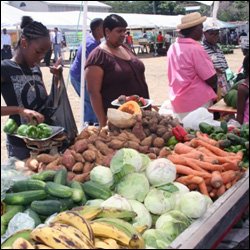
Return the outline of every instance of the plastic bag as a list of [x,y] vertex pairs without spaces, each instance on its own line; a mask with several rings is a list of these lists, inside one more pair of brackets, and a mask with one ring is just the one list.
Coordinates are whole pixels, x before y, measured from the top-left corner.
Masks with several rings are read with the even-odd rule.
[[59,78],[58,86],[55,82],[55,77],[53,77],[52,87],[51,88],[51,92],[48,98],[45,109],[41,111],[44,114],[45,118],[45,122],[53,126],[60,126],[64,128],[66,133],[67,139],[64,146],[65,149],[74,142],[74,140],[78,133],[76,124],[71,107],[67,93],[66,88],[62,74]]
[[16,161],[20,161],[19,160],[13,157],[8,159],[8,163],[7,161],[6,163],[1,165],[1,201],[4,200],[6,192],[11,188],[14,182],[20,180],[24,180],[28,178],[22,171],[17,171],[16,168],[16,164],[15,166]]
[[12,235],[19,231],[26,229],[34,229],[35,227],[35,222],[30,216],[25,213],[17,213],[10,221],[8,225],[8,228],[6,232],[2,237],[1,235],[1,244],[8,238]]
[[164,102],[161,106],[159,112],[159,114],[164,116],[171,115],[175,118],[176,118],[175,112],[174,114],[172,107],[171,102],[172,101],[168,100]]
[[188,114],[182,121],[184,128],[190,128],[195,130],[199,130],[199,125],[201,122],[205,122],[213,126],[220,126],[221,123],[220,122],[213,119],[213,114],[209,112],[206,108],[201,107],[201,108],[198,109]]

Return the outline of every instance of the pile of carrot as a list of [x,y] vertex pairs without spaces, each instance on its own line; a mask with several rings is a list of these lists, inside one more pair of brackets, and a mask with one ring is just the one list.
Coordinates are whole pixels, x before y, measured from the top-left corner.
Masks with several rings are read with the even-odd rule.
[[191,190],[198,190],[205,195],[207,195],[213,199],[220,197],[223,193],[237,182],[241,178],[244,173],[240,168],[239,165],[243,157],[243,152],[233,153],[224,151],[217,146],[217,141],[210,138],[200,132],[197,132],[197,137],[189,142],[183,143],[178,143],[171,154],[167,155],[167,158],[175,164],[178,176],[177,181],[187,186]]

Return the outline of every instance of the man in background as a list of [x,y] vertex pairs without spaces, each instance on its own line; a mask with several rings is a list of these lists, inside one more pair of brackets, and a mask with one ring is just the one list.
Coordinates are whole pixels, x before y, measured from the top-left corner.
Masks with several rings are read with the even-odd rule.
[[59,32],[57,27],[54,28],[54,33],[52,35],[52,40],[54,55],[54,62],[56,62],[57,61],[60,56],[61,58],[61,51],[63,39],[61,32]]
[[[86,59],[87,59],[89,55],[96,47],[100,45],[101,41],[101,40],[104,36],[103,31],[103,20],[99,18],[95,18],[97,19],[92,20],[91,25],[90,23],[91,34],[88,35],[86,39]],[[81,93],[81,71],[82,49],[82,44],[78,49],[77,54],[73,63],[70,70],[70,76],[71,82],[74,88],[78,95],[79,97]],[[88,124],[89,125],[94,125],[98,123],[98,120],[93,110],[87,89],[85,83],[84,110],[84,122]]]
[[1,60],[7,59],[11,59],[12,58],[11,45],[11,38],[9,34],[7,34],[7,30],[5,27],[2,31],[1,40]]

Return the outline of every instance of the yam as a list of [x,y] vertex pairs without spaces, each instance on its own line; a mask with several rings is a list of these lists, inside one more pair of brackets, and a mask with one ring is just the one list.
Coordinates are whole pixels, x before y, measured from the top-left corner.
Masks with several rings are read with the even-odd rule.
[[76,152],[77,153],[81,153],[85,151],[88,147],[88,140],[84,139],[80,139],[82,140],[78,140],[74,145],[74,148]]
[[132,132],[140,141],[145,139],[146,138],[146,134],[144,132],[142,124],[143,123],[137,122],[135,126],[133,127]]
[[149,136],[145,138],[140,144],[142,146],[146,146],[150,147],[152,145],[153,141],[153,137],[151,136]]
[[85,129],[77,136],[77,140],[86,139],[88,139],[89,138],[91,134],[88,130],[89,129]]
[[91,150],[87,150],[82,154],[84,159],[85,159],[85,161],[93,163],[91,162],[94,162],[96,159],[96,155],[95,151]]
[[84,166],[83,167],[83,173],[86,173],[91,171],[94,167],[94,163],[86,162]]
[[155,147],[152,147],[148,150],[150,150],[150,153],[152,153],[158,156],[160,153],[160,149]]
[[73,179],[76,175],[76,174],[70,171],[67,173],[67,181],[69,182],[73,180]]
[[55,167],[56,169],[56,165],[57,167],[60,162],[60,157],[57,158],[57,159],[51,162],[46,166],[46,170],[56,170]]
[[159,137],[162,137],[167,131],[166,127],[161,125],[158,125],[158,127],[156,133]]
[[42,153],[44,154],[39,154],[36,158],[38,162],[43,162],[43,163],[47,164],[55,160],[58,156],[59,155],[54,155],[53,157],[53,155]]
[[98,140],[95,142],[96,149],[97,148],[103,155],[107,155],[111,153],[112,151],[112,149],[111,149],[104,143]]
[[139,146],[139,152],[145,154],[149,153],[149,146]]
[[67,169],[71,171],[73,167],[76,162],[74,157],[69,149],[67,149],[64,153],[62,157],[62,163]]
[[119,150],[119,149],[123,148],[124,144],[124,142],[116,139],[113,139],[108,145],[109,147],[115,150]]
[[140,147],[139,143],[134,142],[132,141],[128,141],[130,142],[126,142],[124,145],[125,148],[129,148],[134,149],[138,151],[139,149],[139,145]]
[[48,166],[50,167],[46,166],[45,170],[52,170],[56,171],[66,168],[62,165],[58,165],[54,166],[50,166],[52,167]]
[[171,131],[169,131],[165,133],[162,137],[165,141],[165,142],[169,142],[168,141],[173,135]]
[[171,154],[171,150],[167,149],[169,148],[164,147],[163,150],[162,148],[159,154],[159,157],[162,158],[166,158]]
[[84,163],[85,161],[82,155],[83,154],[77,153],[73,150],[71,150],[71,152],[74,157],[76,162],[79,162]]
[[134,135],[136,134],[133,134],[133,132],[124,131],[124,134],[127,136],[128,140],[126,141],[132,141],[138,143],[140,143],[141,140]]
[[28,158],[26,162],[25,163],[25,167],[26,167],[30,170],[36,172],[38,171],[39,163],[37,159],[33,158]]
[[153,153],[149,153],[148,155],[151,160],[157,159],[157,155]]
[[153,142],[153,146],[157,148],[163,148],[165,146],[165,142],[163,138],[157,137]]
[[73,167],[72,170],[72,172],[77,173],[81,173],[83,170],[84,164],[81,162],[76,162]]

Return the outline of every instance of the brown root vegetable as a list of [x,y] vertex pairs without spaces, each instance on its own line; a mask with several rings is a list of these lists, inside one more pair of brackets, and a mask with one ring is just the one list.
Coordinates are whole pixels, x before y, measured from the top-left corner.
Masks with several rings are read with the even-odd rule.
[[76,163],[75,163],[72,169],[72,172],[77,173],[82,173],[83,171],[84,164],[82,162],[78,162]]
[[26,162],[25,163],[25,167],[26,167],[32,171],[36,172],[38,171],[39,163],[37,159],[33,158],[28,158]]
[[93,163],[91,162],[94,162],[96,159],[96,155],[95,151],[89,150],[87,150],[82,154],[84,159],[85,159],[85,161]]
[[70,171],[67,173],[67,180],[68,182],[73,180],[73,179],[76,175],[76,174]]
[[140,144],[140,145],[145,146],[151,147],[150,146],[152,145],[153,141],[153,137],[151,136],[149,136],[145,138]]
[[145,128],[147,129],[144,129],[144,133],[145,133],[147,137],[151,135],[151,132],[149,128]]
[[36,157],[37,161],[42,162],[47,164],[55,160],[58,156],[58,155],[51,156],[53,155],[42,153],[44,154],[40,154]]
[[37,172],[39,172],[39,173],[45,170],[46,170],[46,164],[42,162],[40,162],[38,168]]
[[109,155],[104,157],[103,162],[103,164],[101,165],[108,167],[109,167],[112,159],[115,153],[115,150],[113,153],[109,154]]
[[160,151],[159,156],[159,158],[166,158],[171,154],[171,150],[165,147]]
[[128,139],[128,141],[132,141],[138,143],[140,143],[141,140],[137,137],[136,136],[133,132],[124,131],[124,132],[126,135]]
[[156,133],[159,137],[162,137],[167,131],[167,130],[165,126],[158,125],[158,127]]
[[67,169],[71,171],[73,167],[76,162],[74,157],[69,149],[67,149],[64,153],[62,157],[62,163]]
[[89,131],[87,130],[89,129],[85,129],[77,136],[77,140],[86,139],[88,139],[90,136],[91,135]]
[[165,146],[165,142],[164,139],[163,139],[159,137],[157,137],[153,142],[153,146],[157,148],[163,148]]
[[78,140],[74,145],[74,148],[76,152],[77,153],[81,153],[85,151],[88,147],[88,140],[86,139],[80,139],[82,140]]
[[91,151],[97,152],[99,150],[92,144],[88,144],[88,150],[93,150]]
[[150,153],[152,153],[156,155],[157,157],[160,153],[160,149],[155,147],[152,147],[148,150],[150,150]]
[[122,141],[115,139],[113,139],[108,145],[109,147],[115,150],[119,150],[119,149],[123,148],[123,147],[125,143]]
[[152,133],[156,133],[157,131],[157,123],[154,123],[152,120],[149,125],[150,132]]
[[139,146],[139,152],[145,154],[146,154],[150,152],[149,150],[149,146]]
[[131,141],[127,142],[124,144],[125,149],[126,148],[129,148],[137,150],[139,150],[139,146],[140,146],[138,143]]
[[71,150],[71,152],[74,157],[76,162],[80,162],[84,163],[85,161],[82,155],[83,154],[77,153],[73,150]]
[[153,153],[149,153],[148,155],[151,160],[157,159],[157,155]]
[[95,166],[94,163],[86,162],[84,166],[83,167],[83,173],[86,173],[91,171],[94,167]]
[[105,160],[105,156],[100,153],[102,152],[97,151],[96,154],[96,158],[95,163],[98,165],[104,165]]
[[65,168],[63,165],[60,165],[50,166],[49,165],[45,167],[45,170],[52,170],[57,171],[62,169]]
[[98,140],[95,142],[96,149],[97,148],[103,155],[107,155],[112,152],[112,149],[111,149],[104,143]]
[[88,171],[88,173],[78,174],[74,176],[72,180],[75,181],[82,182],[82,183],[86,181],[86,177],[87,179],[90,174]]
[[94,144],[96,140],[97,141],[99,139],[98,135],[94,134],[95,135],[91,135],[88,140],[88,141],[90,144]]
[[61,160],[59,156],[57,159],[51,162],[46,166],[46,170],[56,170],[54,168],[60,164],[60,160]]
[[170,120],[170,125],[173,127],[175,127],[179,125],[180,125],[180,123],[178,119],[176,118],[174,118],[171,122]]
[[137,122],[135,126],[133,127],[132,132],[139,140],[144,140],[146,138],[146,134],[144,132],[143,127],[141,122]]
[[166,132],[162,137],[165,141],[165,142],[169,142],[168,141],[173,135],[171,131],[170,132]]

